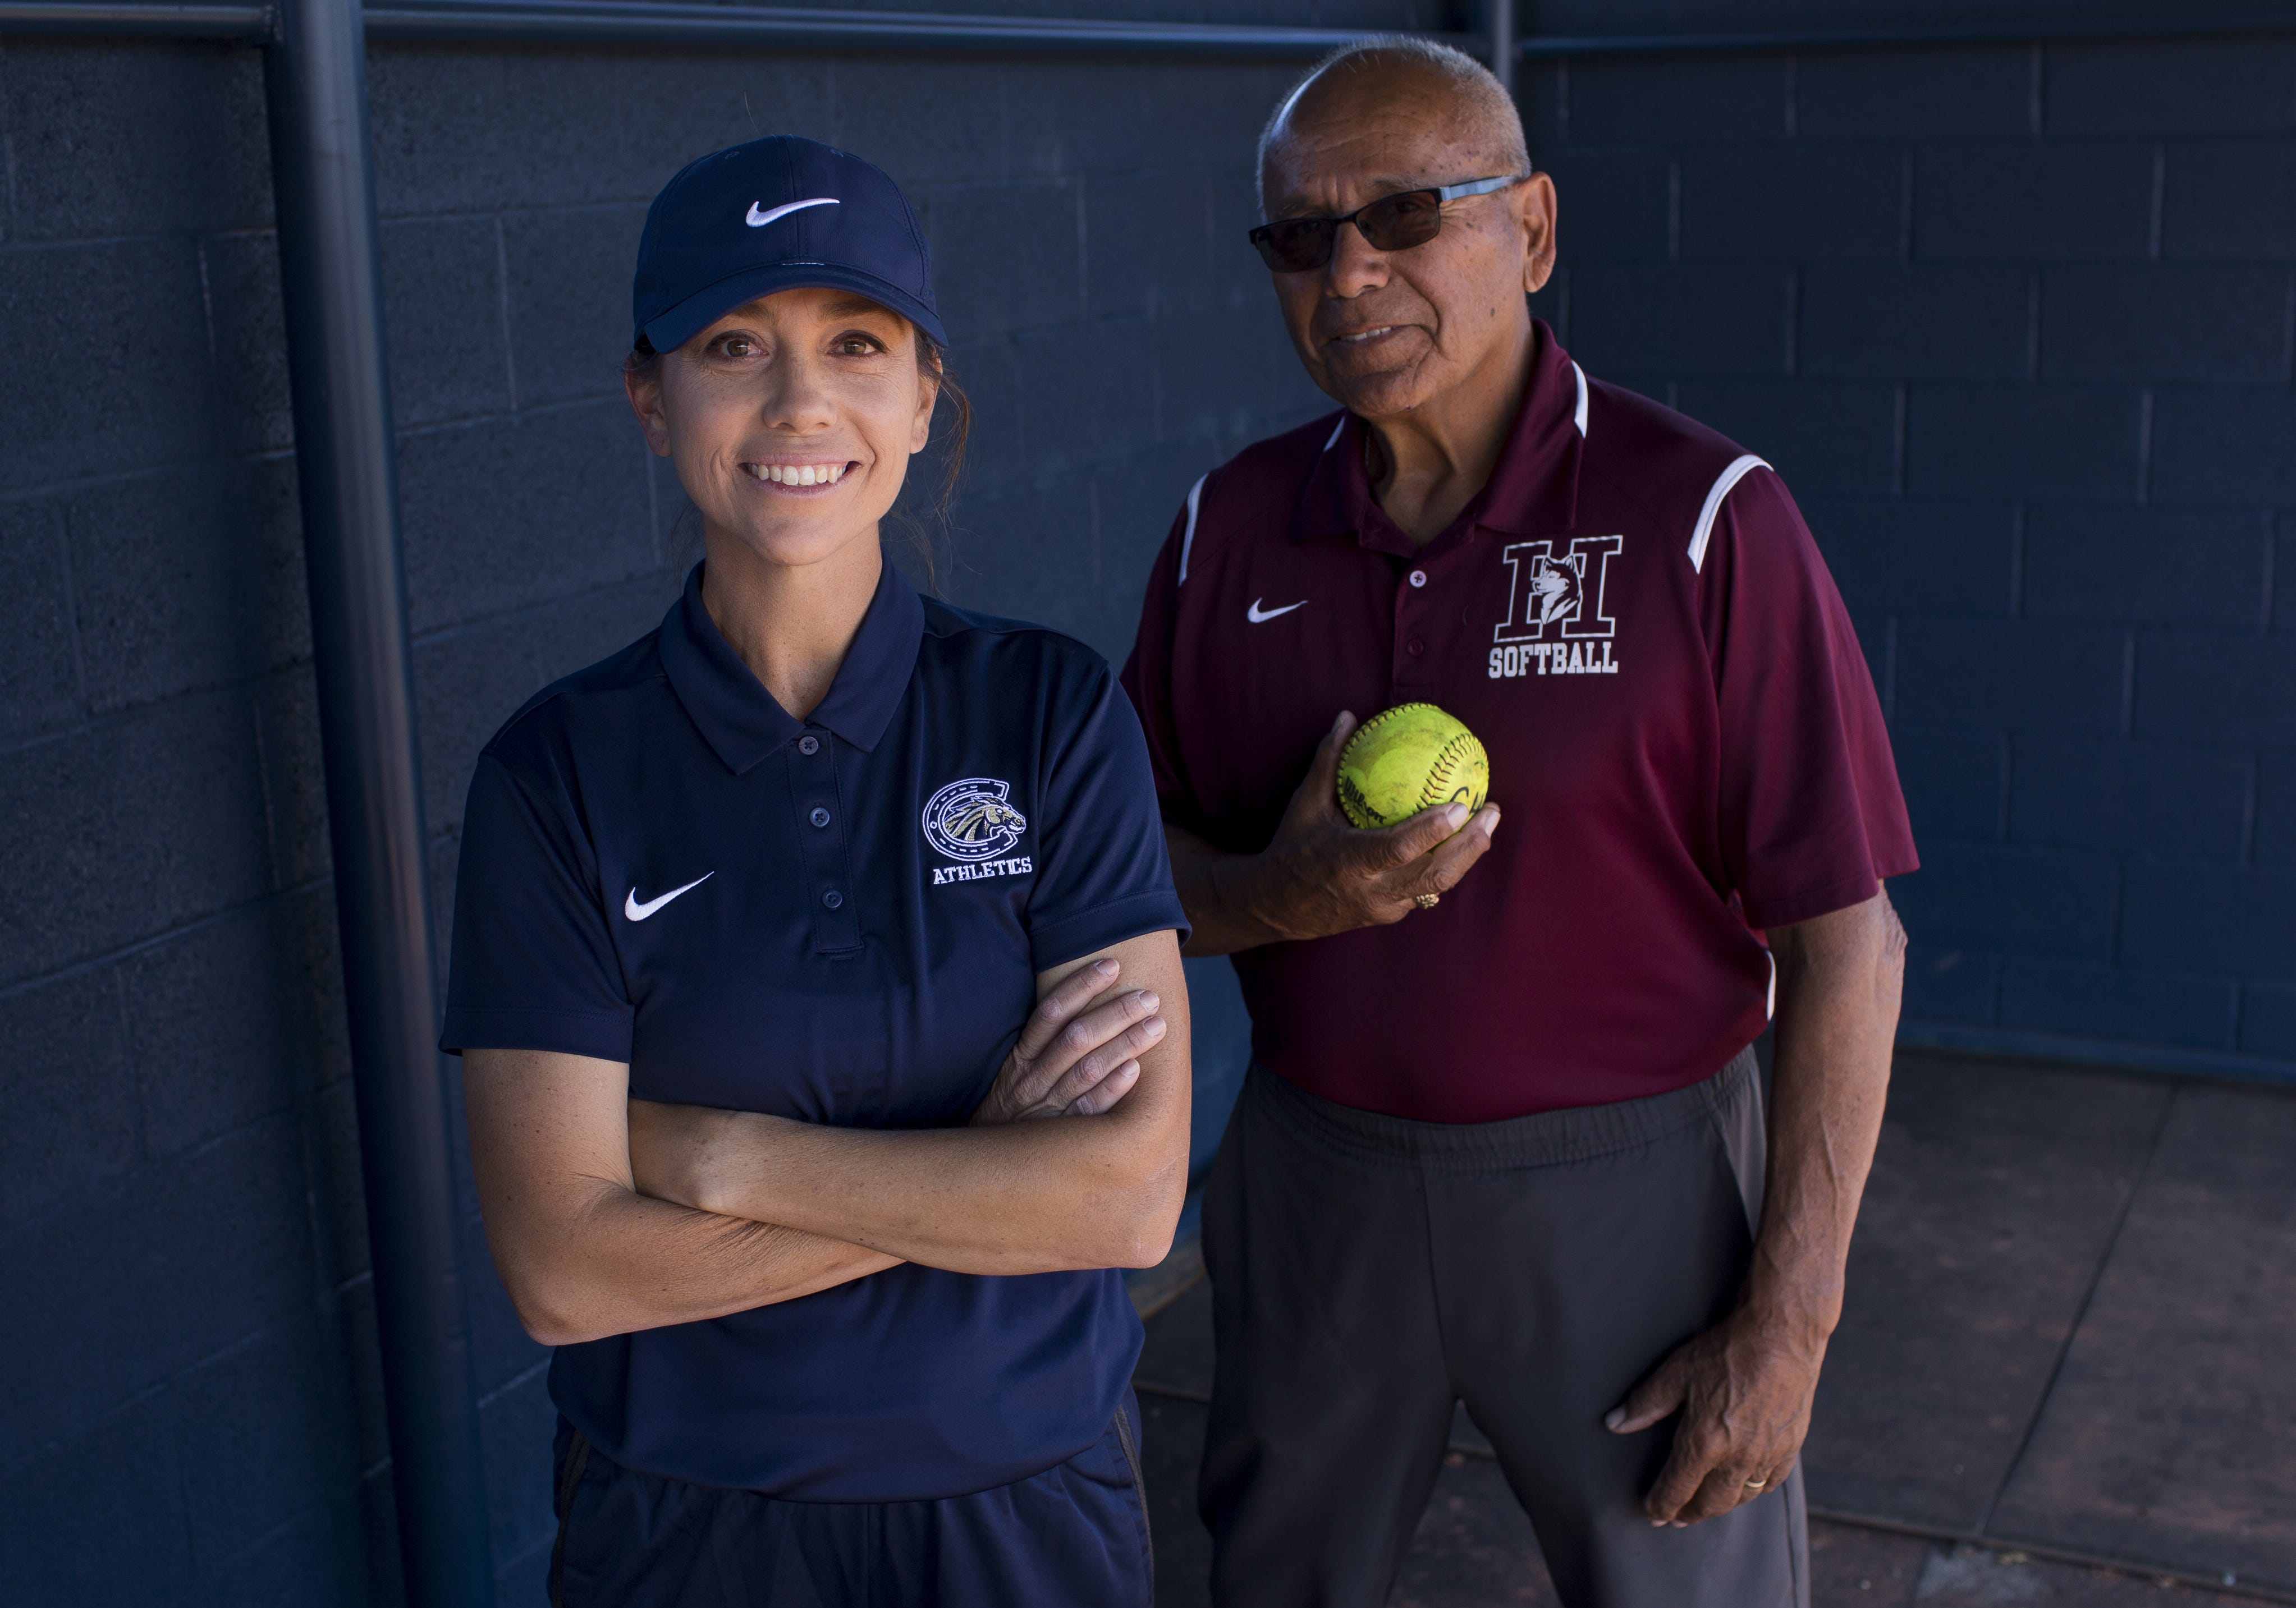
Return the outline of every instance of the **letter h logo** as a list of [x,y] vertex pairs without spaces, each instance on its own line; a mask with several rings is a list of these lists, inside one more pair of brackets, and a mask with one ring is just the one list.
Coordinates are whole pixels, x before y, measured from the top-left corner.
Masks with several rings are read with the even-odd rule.
[[1494,629],[1494,641],[1503,643],[1543,641],[1551,624],[1564,639],[1613,638],[1617,621],[1603,608],[1609,562],[1623,547],[1621,535],[1571,538],[1563,555],[1555,556],[1552,539],[1511,543],[1503,548],[1501,557],[1511,571],[1508,616]]

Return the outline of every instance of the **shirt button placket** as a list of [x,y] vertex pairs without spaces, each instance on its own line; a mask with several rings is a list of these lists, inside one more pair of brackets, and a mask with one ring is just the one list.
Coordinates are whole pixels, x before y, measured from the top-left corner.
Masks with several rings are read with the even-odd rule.
[[1432,600],[1430,594],[1430,575],[1424,567],[1414,567],[1399,578],[1395,588],[1393,650],[1391,660],[1391,704],[1429,698],[1437,682],[1436,662],[1439,656],[1430,651],[1434,643]]
[[791,799],[807,886],[811,892],[814,951],[817,954],[851,953],[862,948],[857,902],[852,894],[843,813],[839,810],[835,742],[827,734],[808,730],[787,751]]

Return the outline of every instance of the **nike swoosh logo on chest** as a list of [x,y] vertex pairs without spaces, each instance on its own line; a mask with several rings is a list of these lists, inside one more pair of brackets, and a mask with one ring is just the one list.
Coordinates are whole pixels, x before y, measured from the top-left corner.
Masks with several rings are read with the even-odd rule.
[[634,886],[627,896],[623,913],[628,920],[635,922],[645,920],[671,902],[714,876],[714,869],[701,877],[644,902],[640,902]]

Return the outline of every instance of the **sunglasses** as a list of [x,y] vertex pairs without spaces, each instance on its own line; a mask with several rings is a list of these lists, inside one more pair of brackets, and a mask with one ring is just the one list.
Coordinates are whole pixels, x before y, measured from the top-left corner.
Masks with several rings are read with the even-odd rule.
[[1352,222],[1369,245],[1379,251],[1399,251],[1424,244],[1440,233],[1442,202],[1493,192],[1522,182],[1528,175],[1479,179],[1446,186],[1406,191],[1386,195],[1346,216],[1283,219],[1250,229],[1248,237],[1272,271],[1300,272],[1324,268],[1333,255],[1339,227]]

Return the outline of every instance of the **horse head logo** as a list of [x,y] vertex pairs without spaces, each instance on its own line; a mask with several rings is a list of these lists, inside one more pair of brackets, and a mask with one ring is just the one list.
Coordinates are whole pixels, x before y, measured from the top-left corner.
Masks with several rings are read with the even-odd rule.
[[959,861],[980,861],[1010,852],[1028,828],[1027,820],[1009,801],[1009,783],[990,779],[972,778],[947,784],[933,795],[922,812],[921,825],[930,845],[942,854]]

